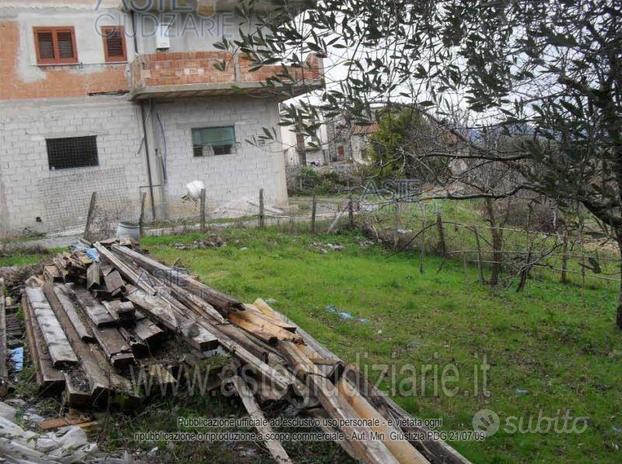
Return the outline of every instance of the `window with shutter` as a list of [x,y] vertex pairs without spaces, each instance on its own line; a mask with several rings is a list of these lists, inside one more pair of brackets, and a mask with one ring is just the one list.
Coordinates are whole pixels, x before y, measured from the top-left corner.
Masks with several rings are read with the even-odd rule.
[[234,154],[236,142],[235,135],[235,130],[233,126],[223,126],[221,127],[212,127],[192,129],[192,133],[193,153],[195,157]]
[[73,58],[75,54],[73,47],[73,36],[71,32],[63,31],[65,32],[58,32],[57,35],[58,46],[59,56],[62,59],[69,59]]
[[38,34],[39,52],[41,59],[52,60],[55,58],[54,53],[54,49],[53,34],[50,32],[41,32]]
[[36,51],[38,64],[44,65],[51,64],[74,64],[78,62],[75,40],[75,35],[73,27],[54,27],[50,28],[38,27],[34,29]]
[[102,34],[104,42],[104,49],[106,62],[123,62],[127,61],[125,37],[124,28],[120,26],[116,26],[112,27],[102,27]]

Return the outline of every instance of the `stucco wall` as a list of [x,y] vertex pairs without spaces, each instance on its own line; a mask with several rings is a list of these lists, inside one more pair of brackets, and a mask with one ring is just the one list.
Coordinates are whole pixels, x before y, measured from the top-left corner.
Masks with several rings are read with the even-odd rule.
[[[287,202],[287,193],[281,141],[267,143],[262,146],[254,146],[246,141],[263,133],[263,128],[278,127],[278,104],[271,100],[240,97],[200,99],[155,104],[152,111],[154,122],[156,144],[160,153],[166,153],[166,166],[167,178],[166,195],[169,202],[169,213],[174,217],[193,206],[181,202],[181,196],[186,193],[186,184],[194,180],[205,182],[209,208],[244,203],[246,199],[256,200],[260,188],[264,189],[266,204],[284,206]],[[195,128],[230,125],[235,127],[237,154],[200,157],[193,157],[191,129]]]

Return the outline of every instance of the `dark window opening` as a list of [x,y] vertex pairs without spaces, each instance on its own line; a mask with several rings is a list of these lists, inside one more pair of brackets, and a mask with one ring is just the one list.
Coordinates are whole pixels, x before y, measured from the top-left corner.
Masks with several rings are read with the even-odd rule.
[[37,57],[38,64],[74,64],[78,62],[76,47],[75,36],[73,27],[64,27],[42,28],[34,28]]
[[66,138],[46,139],[49,165],[49,169],[53,170],[95,166],[99,166],[96,136],[88,136],[86,137],[76,137]]
[[213,127],[192,129],[193,154],[196,157],[235,154],[235,131],[233,126],[224,126],[222,127]]
[[102,34],[104,42],[105,62],[123,62],[127,61],[124,28],[119,26],[112,27],[102,27]]

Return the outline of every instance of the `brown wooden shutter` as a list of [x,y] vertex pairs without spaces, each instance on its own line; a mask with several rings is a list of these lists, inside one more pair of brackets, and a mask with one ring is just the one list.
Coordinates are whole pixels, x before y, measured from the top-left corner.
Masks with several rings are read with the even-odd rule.
[[104,43],[105,57],[107,62],[114,62],[127,61],[124,31],[123,27],[103,27],[102,32]]
[[73,44],[73,36],[71,31],[59,31],[57,34],[58,47],[59,53],[59,57],[61,60],[68,59],[73,59],[75,55]]
[[77,54],[74,30],[73,27],[36,27],[34,30],[36,51],[38,64],[44,65],[65,64],[73,64],[77,63]]
[[50,31],[41,31],[36,34],[39,55],[40,59],[45,60],[55,60],[53,33]]

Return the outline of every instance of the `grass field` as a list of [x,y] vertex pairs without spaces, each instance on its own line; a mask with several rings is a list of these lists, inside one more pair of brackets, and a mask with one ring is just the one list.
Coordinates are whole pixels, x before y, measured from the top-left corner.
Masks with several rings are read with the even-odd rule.
[[[400,381],[415,377],[418,388],[408,396],[395,396],[396,401],[416,416],[443,419],[442,429],[450,431],[472,430],[472,416],[481,409],[491,409],[499,415],[502,429],[482,442],[464,441],[452,444],[475,463],[549,463],[553,461],[615,463],[622,461],[622,365],[622,335],[614,326],[616,291],[614,285],[582,288],[545,279],[531,280],[526,291],[492,290],[477,283],[477,270],[457,262],[426,256],[423,274],[419,269],[419,256],[413,252],[391,253],[355,234],[311,236],[307,234],[287,235],[271,230],[221,230],[228,245],[217,249],[179,250],[170,245],[195,241],[200,235],[148,238],[143,243],[155,256],[170,263],[179,260],[209,284],[251,303],[257,296],[271,301],[273,305],[346,360],[368,366],[384,364],[392,366],[383,385],[389,389],[392,374]],[[535,427],[539,416],[560,421],[566,409],[573,418],[584,417],[588,428],[582,433],[524,433]],[[442,369],[451,364],[460,374],[449,396],[435,390],[434,374],[421,375],[425,365]],[[359,320],[342,320],[334,311],[347,311]],[[490,364],[485,387],[480,368],[484,363]],[[326,251],[328,243],[344,245],[343,251]],[[523,430],[515,434],[506,426],[508,419]],[[375,381],[377,369],[368,370]]]

